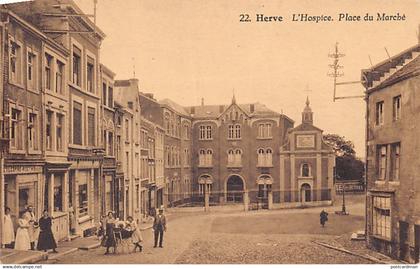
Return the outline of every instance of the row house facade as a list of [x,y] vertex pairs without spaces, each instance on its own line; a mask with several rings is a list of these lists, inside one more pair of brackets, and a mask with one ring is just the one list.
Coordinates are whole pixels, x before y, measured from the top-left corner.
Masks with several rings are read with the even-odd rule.
[[[106,211],[118,209],[119,201],[114,198],[117,194],[115,149],[113,142],[116,131],[115,118],[116,113],[113,102],[113,82],[115,74],[100,63],[100,45],[106,35],[84,16],[76,16],[83,13],[72,1],[41,0],[32,2],[4,5],[1,10],[1,21],[4,26],[2,44],[4,65],[2,66],[3,108],[3,136],[9,140],[7,152],[4,156],[4,206],[9,206],[15,219],[29,205],[34,205],[36,216],[40,217],[42,210],[47,208],[53,218],[53,231],[58,241],[75,235],[88,235]],[[44,14],[57,14],[52,17]]]
[[153,94],[140,92],[139,97],[141,109],[141,145],[147,156],[147,161],[148,171],[147,175],[149,179],[147,186],[148,188],[148,192],[144,199],[144,203],[145,213],[153,214],[156,208],[166,205],[164,202],[165,184],[164,173],[164,143],[165,131],[163,128],[163,117],[162,110],[159,103],[154,99]]
[[123,173],[123,188],[122,192],[123,200],[123,212],[122,216],[125,220],[130,215],[136,220],[141,220],[143,216],[142,207],[142,195],[147,190],[142,176],[144,171],[141,170],[141,146],[140,135],[141,131],[140,124],[141,119],[138,93],[139,91],[137,78],[129,80],[115,80],[114,85],[115,90],[114,95],[115,100],[120,107],[121,116],[117,121],[117,125],[120,129],[118,143],[120,159]]
[[160,100],[163,116],[163,122],[165,131],[164,144],[164,159],[165,170],[164,172],[167,195],[164,196],[168,206],[175,206],[190,201],[192,196],[192,183],[193,175],[192,170],[193,166],[192,143],[192,119],[185,108],[168,99]]
[[420,45],[418,44],[370,68],[362,71],[362,79],[366,88],[367,116],[366,128],[367,176],[366,223],[367,246],[395,258],[414,263],[419,263],[420,247],[420,180],[418,176],[420,172],[420,160],[417,155],[420,149],[418,135],[420,131],[419,121],[420,115],[420,101],[418,93],[420,89]]

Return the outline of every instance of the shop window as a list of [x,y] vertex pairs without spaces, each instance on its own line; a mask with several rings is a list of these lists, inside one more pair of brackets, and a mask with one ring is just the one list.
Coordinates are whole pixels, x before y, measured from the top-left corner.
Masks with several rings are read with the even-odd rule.
[[62,175],[55,175],[54,182],[54,211],[59,211],[59,212],[63,211],[63,188],[62,183],[63,185],[63,180]]
[[372,220],[373,221],[372,230],[373,234],[384,238],[391,239],[391,197],[384,197],[376,196],[373,197]]
[[79,217],[82,217],[88,215],[88,187],[87,183],[83,183],[85,184],[79,184]]

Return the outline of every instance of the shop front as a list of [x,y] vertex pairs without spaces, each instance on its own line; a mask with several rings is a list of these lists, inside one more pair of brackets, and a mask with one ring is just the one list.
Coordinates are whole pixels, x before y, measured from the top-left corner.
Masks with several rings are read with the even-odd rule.
[[43,164],[39,163],[26,164],[12,164],[6,163],[4,167],[5,186],[5,206],[11,209],[12,218],[17,220],[20,213],[24,212],[28,205],[33,205],[35,216],[38,218],[41,214],[43,207],[42,178],[43,180]]
[[47,162],[45,166],[45,178],[43,191],[44,195],[44,204],[43,208],[48,210],[49,213],[53,220],[52,229],[55,239],[59,241],[68,239],[70,235],[70,228],[69,226],[70,220],[68,202],[68,169],[71,163],[64,162],[60,163],[55,163]]

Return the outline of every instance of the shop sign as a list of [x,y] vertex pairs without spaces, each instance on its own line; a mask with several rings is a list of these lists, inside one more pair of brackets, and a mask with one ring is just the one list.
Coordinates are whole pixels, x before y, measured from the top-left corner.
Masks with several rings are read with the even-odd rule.
[[42,166],[30,166],[14,165],[10,166],[8,165],[4,167],[4,173],[7,174],[29,174],[42,173],[43,169],[42,170]]

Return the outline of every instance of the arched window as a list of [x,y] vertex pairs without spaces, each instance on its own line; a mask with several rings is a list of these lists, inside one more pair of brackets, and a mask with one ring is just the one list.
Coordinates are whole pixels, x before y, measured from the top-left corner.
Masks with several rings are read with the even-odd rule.
[[228,150],[228,165],[231,166],[234,164],[235,158],[235,154],[233,149],[229,149],[231,150]]
[[265,161],[266,166],[272,166],[272,151],[270,148],[266,150]]
[[303,165],[302,163],[301,170],[301,176],[304,177],[309,177],[310,175],[310,168],[309,164],[305,163]]
[[190,135],[189,126],[188,124],[184,124],[183,127],[183,137],[185,140],[189,140],[190,139]]
[[206,166],[212,166],[212,161],[213,157],[212,155],[213,153],[211,149],[208,149],[206,153]]
[[265,160],[265,153],[264,149],[259,149],[258,152],[258,166],[264,166]]
[[204,166],[205,164],[206,153],[204,149],[201,149],[199,152],[199,166]]
[[240,149],[236,149],[235,151],[234,164],[236,166],[241,166],[242,164],[242,151]]
[[164,121],[166,134],[170,134],[171,133],[170,130],[170,117],[168,113],[165,113],[165,117]]
[[240,139],[241,137],[241,126],[240,124],[236,124],[235,127],[235,137],[236,139]]
[[233,125],[229,125],[228,128],[228,139],[233,139],[234,137],[234,127]]

